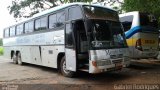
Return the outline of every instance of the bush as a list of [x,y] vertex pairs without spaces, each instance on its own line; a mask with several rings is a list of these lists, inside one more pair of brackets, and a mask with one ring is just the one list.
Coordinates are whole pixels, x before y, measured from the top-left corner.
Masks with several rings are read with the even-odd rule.
[[0,55],[3,55],[3,47],[0,47]]

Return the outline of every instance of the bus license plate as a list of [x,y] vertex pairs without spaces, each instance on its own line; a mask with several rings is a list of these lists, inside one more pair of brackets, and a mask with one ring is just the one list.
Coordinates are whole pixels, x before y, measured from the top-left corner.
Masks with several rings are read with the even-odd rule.
[[122,64],[121,63],[117,63],[116,62],[115,67],[118,69],[122,68]]

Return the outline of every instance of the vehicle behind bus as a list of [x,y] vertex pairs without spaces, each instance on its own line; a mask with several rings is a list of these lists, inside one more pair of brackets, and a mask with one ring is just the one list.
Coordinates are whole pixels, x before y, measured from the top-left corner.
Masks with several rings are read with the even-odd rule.
[[[130,60],[128,57],[128,49],[123,30],[121,24],[119,20],[118,14],[116,11],[109,9],[105,7],[92,5],[82,4],[70,4],[66,6],[59,6],[58,9],[54,9],[46,13],[36,17],[20,23],[9,27],[5,29],[4,34],[4,40],[5,54],[7,57],[12,59],[15,63],[22,64],[22,62],[30,63],[60,69],[61,73],[65,76],[70,77],[74,76],[75,72],[79,70],[84,71],[91,73],[100,73],[109,71],[113,71],[120,70],[124,67],[129,64]],[[32,23],[34,27],[31,33],[26,33],[26,29],[22,27],[31,20],[36,23]],[[22,24],[20,31],[24,31],[20,34],[16,34],[19,32],[17,28],[13,31],[11,27],[16,27]],[[43,21],[42,25],[36,24],[37,18],[40,22]],[[45,20],[47,24],[45,28],[40,26],[43,25]],[[60,12],[64,16],[64,18],[58,16]],[[58,22],[59,18],[61,18],[60,21],[64,20],[63,23]],[[63,26],[57,29],[56,26]],[[54,19],[58,19],[56,24]],[[10,36],[13,34],[10,32],[13,32],[15,36]],[[40,27],[37,29],[35,28]],[[52,24],[53,21],[53,26]]]
[[125,34],[128,46],[129,46],[130,56],[132,58],[140,59],[143,58],[157,58],[158,54],[158,35],[158,23],[154,15],[148,13],[144,13],[136,11],[135,12],[131,12],[122,14],[120,16],[120,21],[122,22],[125,32]]

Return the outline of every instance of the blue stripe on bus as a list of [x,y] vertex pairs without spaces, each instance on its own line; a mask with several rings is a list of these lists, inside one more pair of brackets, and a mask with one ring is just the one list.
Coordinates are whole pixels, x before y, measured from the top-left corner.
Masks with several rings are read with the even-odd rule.
[[131,29],[126,32],[125,33],[126,39],[128,39],[140,30],[141,27],[139,26],[137,26]]

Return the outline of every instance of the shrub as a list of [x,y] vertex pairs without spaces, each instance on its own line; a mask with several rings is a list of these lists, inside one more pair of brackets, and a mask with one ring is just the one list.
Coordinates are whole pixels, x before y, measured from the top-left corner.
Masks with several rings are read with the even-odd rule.
[[3,47],[0,47],[0,55],[3,55],[3,49],[4,51]]

